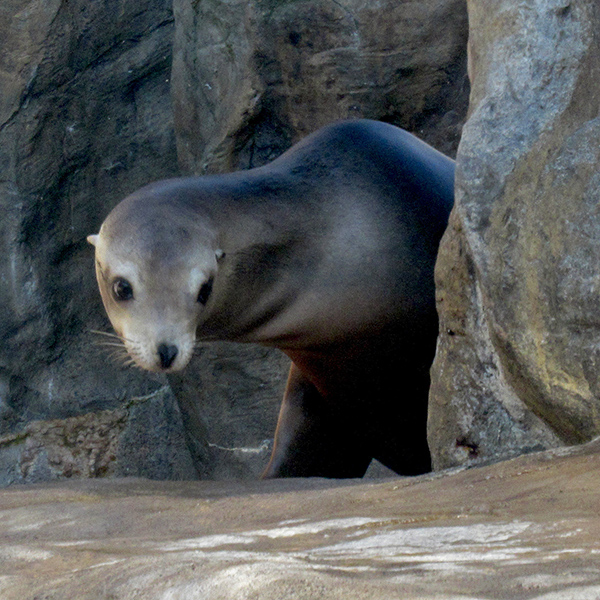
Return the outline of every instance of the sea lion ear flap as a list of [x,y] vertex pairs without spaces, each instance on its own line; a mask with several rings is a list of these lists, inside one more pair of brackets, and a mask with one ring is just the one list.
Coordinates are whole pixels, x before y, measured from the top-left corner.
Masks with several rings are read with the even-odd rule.
[[97,234],[93,234],[95,235],[91,235],[87,236],[87,240],[91,245],[96,246],[99,235]]
[[215,254],[217,261],[220,261],[225,255],[224,251],[220,249],[215,250]]

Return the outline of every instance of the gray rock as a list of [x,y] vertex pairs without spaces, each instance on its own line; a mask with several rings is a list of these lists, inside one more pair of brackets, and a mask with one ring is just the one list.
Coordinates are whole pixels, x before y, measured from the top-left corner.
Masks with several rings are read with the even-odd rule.
[[388,121],[408,129],[448,154],[454,154],[467,104],[466,55],[467,19],[463,0],[428,0],[419,3],[387,1],[374,3],[363,0],[351,0],[342,4],[331,0],[243,0],[191,3],[184,0],[173,0],[176,25],[173,72],[173,93],[179,157],[184,171],[198,173],[227,171],[265,164],[307,134],[336,119],[362,117]]
[[198,474],[187,448],[177,404],[169,388],[165,386],[145,397],[134,398],[121,408],[102,411],[64,419],[33,421],[17,433],[0,436],[0,485],[27,483],[74,478],[94,478],[116,476],[141,476],[152,479],[196,479]]
[[208,343],[202,345],[185,372],[169,375],[170,386],[178,399],[186,427],[188,445],[202,478],[220,479],[233,478],[258,478],[266,467],[270,454],[279,409],[289,369],[289,359],[280,352],[257,346],[227,343]]
[[[97,229],[110,208],[126,194],[152,179],[178,174],[171,105],[169,98],[173,17],[168,0],[147,0],[141,3],[117,1],[110,4],[60,0],[47,2],[16,0],[2,10],[0,25],[0,269],[0,436],[29,435],[32,422],[63,421],[81,416],[90,425],[99,415],[122,410],[126,401],[158,391],[167,382],[118,366],[98,344],[90,329],[108,330],[93,274],[93,254],[84,237]],[[39,448],[26,475],[21,474],[21,453],[4,446],[0,452],[0,481],[10,480],[17,472],[27,480],[59,476],[92,476],[103,471],[59,465],[54,442]],[[166,428],[181,427],[181,419],[171,412]],[[140,450],[131,447],[131,458],[122,446],[124,465]],[[43,446],[46,435],[34,438]]]
[[554,0],[492,3],[475,0],[469,3],[470,35],[471,104],[457,158],[457,199],[449,228],[441,246],[437,269],[440,332],[437,357],[432,370],[429,433],[436,468],[441,468],[564,444],[581,443],[600,433],[599,391],[600,306],[596,300],[600,282],[600,232],[597,220],[600,154],[599,146],[600,48],[596,34],[600,25],[599,3],[589,0],[576,3]]

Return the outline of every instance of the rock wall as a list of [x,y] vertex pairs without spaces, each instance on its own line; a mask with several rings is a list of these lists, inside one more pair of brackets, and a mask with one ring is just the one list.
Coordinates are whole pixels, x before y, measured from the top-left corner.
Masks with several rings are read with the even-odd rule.
[[[120,1],[93,4],[84,0],[14,0],[0,11],[0,340],[0,484],[79,474],[92,475],[131,467],[131,473],[159,477],[195,476],[187,450],[171,463],[141,465],[138,454],[147,447],[146,434],[135,425],[143,411],[146,426],[168,434],[153,441],[159,454],[181,443],[183,431],[173,396],[166,395],[121,414],[111,426],[107,415],[124,409],[124,404],[134,398],[147,397],[165,386],[165,381],[119,367],[97,343],[90,329],[108,330],[94,280],[92,254],[84,237],[97,229],[104,216],[121,197],[153,178],[176,175],[178,171],[170,97],[171,50],[174,26],[171,6],[168,0]],[[92,431],[102,431],[103,447],[122,467],[107,458],[103,468],[71,467],[69,433],[74,425],[68,418],[84,419]],[[94,453],[95,442],[83,435],[80,444]]]
[[467,18],[464,0],[427,0],[419,3],[388,0],[374,3],[367,0],[244,0],[202,2],[174,0],[176,27],[173,70],[173,94],[179,158],[184,171],[197,173],[218,172],[262,165],[307,134],[338,118],[364,117],[388,121],[412,131],[448,155],[454,155],[467,105],[466,52]]
[[436,468],[502,457],[538,448],[583,442],[600,433],[600,305],[597,298],[600,287],[600,145],[600,7],[595,0],[525,0],[520,2],[469,0],[471,96],[469,114],[457,157],[456,206],[440,251],[437,274],[441,334],[432,374],[429,433]]
[[287,360],[261,348],[214,345],[204,347],[187,373],[168,380],[125,368],[110,357],[90,330],[109,330],[94,279],[92,249],[84,241],[122,197],[151,180],[192,172],[222,171],[259,165],[275,157],[300,137],[335,118],[362,116],[394,122],[411,130],[453,155],[467,107],[466,54],[467,21],[464,0],[429,0],[417,3],[316,0],[184,1],[157,0],[93,2],[82,0],[13,0],[0,13],[0,420],[0,484],[76,476],[126,474],[162,478],[257,476],[266,460],[286,374]]

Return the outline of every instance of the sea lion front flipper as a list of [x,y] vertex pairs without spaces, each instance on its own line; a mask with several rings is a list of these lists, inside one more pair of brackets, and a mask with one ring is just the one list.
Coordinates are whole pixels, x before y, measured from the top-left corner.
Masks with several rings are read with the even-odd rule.
[[269,464],[263,474],[263,478],[286,477],[310,477],[351,478],[363,476],[371,460],[371,456],[361,447],[352,428],[343,421],[338,413],[331,413],[328,406],[312,383],[307,380],[293,362],[290,370],[285,394],[279,415],[273,450]]

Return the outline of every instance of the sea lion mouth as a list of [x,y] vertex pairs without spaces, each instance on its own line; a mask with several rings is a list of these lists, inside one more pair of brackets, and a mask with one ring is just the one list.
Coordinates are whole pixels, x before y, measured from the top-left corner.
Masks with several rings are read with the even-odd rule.
[[[156,344],[112,334],[104,334],[114,336],[115,340],[119,340],[118,345],[127,352],[127,359],[122,363],[126,366],[134,366],[149,372],[166,374],[176,372],[185,368],[190,361],[194,352],[195,342],[186,340],[175,343],[168,341],[162,341]],[[111,346],[117,346],[115,341]]]

